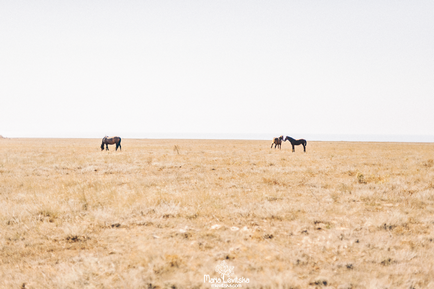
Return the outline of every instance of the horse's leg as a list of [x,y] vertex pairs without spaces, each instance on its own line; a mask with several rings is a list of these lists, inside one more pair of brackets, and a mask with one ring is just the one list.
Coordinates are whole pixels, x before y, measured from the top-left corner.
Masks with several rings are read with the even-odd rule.
[[304,152],[306,152],[306,146],[307,145],[303,144]]
[[117,142],[116,144],[116,152],[117,150],[119,145],[118,144]]
[[293,143],[292,146],[292,152],[295,152],[295,148]]
[[108,145],[106,142],[106,150],[108,151],[109,150]]

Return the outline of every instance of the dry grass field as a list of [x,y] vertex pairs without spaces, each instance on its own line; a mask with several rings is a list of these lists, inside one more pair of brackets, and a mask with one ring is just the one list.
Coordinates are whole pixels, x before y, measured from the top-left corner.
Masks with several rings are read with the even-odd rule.
[[292,154],[290,143],[283,143],[282,150],[270,149],[271,141],[189,140],[143,140],[123,139],[121,153],[111,146],[109,151],[100,151],[100,139],[0,139],[0,288],[212,288],[210,282],[204,282],[204,274],[217,279],[216,267],[223,260],[234,269],[231,275],[250,279],[242,288],[434,288],[434,144],[323,142],[308,142],[306,154],[299,145]]

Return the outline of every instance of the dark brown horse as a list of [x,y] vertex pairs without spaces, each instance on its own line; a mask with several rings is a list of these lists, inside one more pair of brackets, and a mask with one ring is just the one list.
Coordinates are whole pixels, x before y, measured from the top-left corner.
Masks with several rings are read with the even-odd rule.
[[108,148],[109,143],[111,145],[116,144],[116,151],[119,148],[121,151],[121,138],[118,136],[110,137],[106,136],[102,139],[101,150],[104,150],[104,145],[106,146],[106,150],[110,150]]
[[273,140],[270,148],[272,148],[274,144],[274,147],[274,148],[279,147],[277,148],[281,149],[281,145],[283,138],[283,136],[279,136],[281,137],[275,138]]
[[288,136],[283,140],[285,141],[290,141],[290,142],[292,146],[292,151],[295,152],[295,148],[293,147],[296,145],[303,145],[304,151],[305,152],[306,152],[306,148],[307,142],[305,139],[297,139],[297,140],[292,138]]

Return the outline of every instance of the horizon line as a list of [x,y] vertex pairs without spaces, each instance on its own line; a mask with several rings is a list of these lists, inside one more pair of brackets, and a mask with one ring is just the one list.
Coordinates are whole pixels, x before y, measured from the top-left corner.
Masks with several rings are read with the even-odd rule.
[[[434,143],[434,135],[424,135],[386,134],[317,134],[313,133],[299,134],[291,134],[297,138],[303,138],[309,141],[332,141],[355,142],[406,142],[429,143]],[[116,134],[119,135],[125,135],[121,138],[130,139],[175,139],[218,140],[269,140],[279,134],[265,133],[132,133],[128,133]],[[0,135],[0,138],[7,139],[16,139],[20,138],[25,139],[37,138],[44,139],[98,139],[104,136],[95,137],[96,133],[86,133],[82,134],[78,133],[69,133],[54,135],[46,134],[22,136],[12,136]]]

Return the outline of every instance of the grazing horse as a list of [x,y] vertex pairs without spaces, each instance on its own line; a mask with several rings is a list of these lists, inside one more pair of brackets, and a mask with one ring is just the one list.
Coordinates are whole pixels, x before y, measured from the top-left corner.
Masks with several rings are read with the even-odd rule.
[[305,152],[306,152],[306,148],[307,142],[305,139],[298,139],[296,140],[288,136],[285,136],[287,137],[283,140],[285,141],[289,140],[292,146],[292,151],[295,152],[295,150],[294,146],[297,145],[301,145],[299,144],[303,145],[304,151]]
[[110,150],[108,148],[109,143],[111,145],[116,144],[116,151],[119,148],[121,151],[121,138],[118,136],[110,137],[106,136],[102,139],[101,150],[104,150],[104,145],[106,146],[106,150]]
[[281,148],[281,144],[283,139],[283,135],[277,138],[274,138],[273,140],[270,148],[272,148],[274,144],[274,147],[274,148],[279,147],[280,150]]

